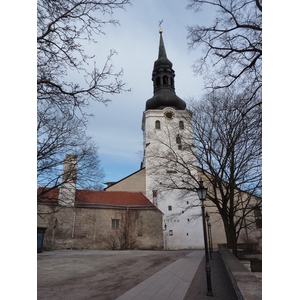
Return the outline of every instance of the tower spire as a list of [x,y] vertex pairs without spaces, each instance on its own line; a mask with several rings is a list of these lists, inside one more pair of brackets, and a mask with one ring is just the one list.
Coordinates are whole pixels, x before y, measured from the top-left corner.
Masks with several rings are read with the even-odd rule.
[[[153,97],[149,99],[146,103],[146,110],[151,109],[161,109],[168,106],[176,109],[183,110],[186,108],[186,103],[176,95],[175,90],[174,77],[175,79],[175,72],[172,68],[172,63],[167,57],[164,43],[162,35],[162,28],[159,31],[160,36],[158,54],[158,59],[154,63],[152,75],[152,79],[153,83],[154,93]],[[162,21],[160,21],[160,26]]]
[[167,58],[167,56],[163,40],[162,36],[162,32],[164,32],[160,29],[159,31],[160,35],[159,52],[158,55],[158,59],[163,58]]

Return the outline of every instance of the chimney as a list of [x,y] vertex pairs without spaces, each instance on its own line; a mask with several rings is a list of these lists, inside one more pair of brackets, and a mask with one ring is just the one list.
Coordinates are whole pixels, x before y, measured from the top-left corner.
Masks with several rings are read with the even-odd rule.
[[59,205],[71,207],[74,206],[75,202],[76,187],[77,171],[78,162],[77,157],[76,155],[66,154],[64,161],[62,176],[61,181],[61,185],[59,193],[58,200]]

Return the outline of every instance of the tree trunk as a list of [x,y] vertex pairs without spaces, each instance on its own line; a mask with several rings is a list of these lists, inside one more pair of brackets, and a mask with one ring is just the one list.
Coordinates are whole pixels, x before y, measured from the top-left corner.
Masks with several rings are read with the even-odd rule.
[[224,228],[226,228],[225,232],[226,230],[227,247],[228,249],[232,249],[233,254],[236,256],[237,256],[237,240],[234,228],[233,227],[233,226],[228,225],[228,226]]

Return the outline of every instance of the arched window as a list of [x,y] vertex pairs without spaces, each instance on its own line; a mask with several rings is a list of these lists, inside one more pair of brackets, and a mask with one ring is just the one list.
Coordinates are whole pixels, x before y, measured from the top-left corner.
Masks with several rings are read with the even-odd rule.
[[174,89],[174,81],[172,77],[171,80],[171,85]]
[[160,129],[160,121],[156,120],[155,123],[155,129]]
[[184,125],[183,121],[179,121],[179,129],[184,129]]
[[163,77],[163,82],[164,86],[166,84],[168,84],[168,78],[165,74]]
[[176,143],[179,144],[181,144],[181,139],[179,135],[177,135],[176,139]]
[[156,85],[157,87],[160,86],[160,77],[157,77],[156,80]]

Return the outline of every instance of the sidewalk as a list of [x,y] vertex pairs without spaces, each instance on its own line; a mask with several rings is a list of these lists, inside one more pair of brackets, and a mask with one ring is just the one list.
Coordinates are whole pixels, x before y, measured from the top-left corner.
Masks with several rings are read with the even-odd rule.
[[149,300],[147,299],[156,300],[180,300],[184,299],[200,263],[204,256],[204,250],[197,251],[194,251],[183,258],[179,259],[155,274],[121,296],[115,300]]
[[221,255],[218,250],[212,253],[212,260],[210,260],[211,272],[211,277],[213,297],[206,296],[207,288],[206,282],[205,263],[205,257],[203,258],[195,275],[193,279],[189,289],[184,299],[185,300],[194,300],[198,299],[205,300],[237,300],[237,297],[231,282],[228,274],[225,268]]
[[199,251],[194,251],[183,258],[181,258],[155,274],[121,296],[115,300],[163,300],[192,300],[199,299],[203,300],[207,299],[234,300],[237,298],[227,273],[221,257],[218,251],[213,253],[213,258],[210,262],[211,268],[211,274],[213,297],[206,296],[207,288],[206,284],[205,261],[205,254],[204,250],[197,250]]

